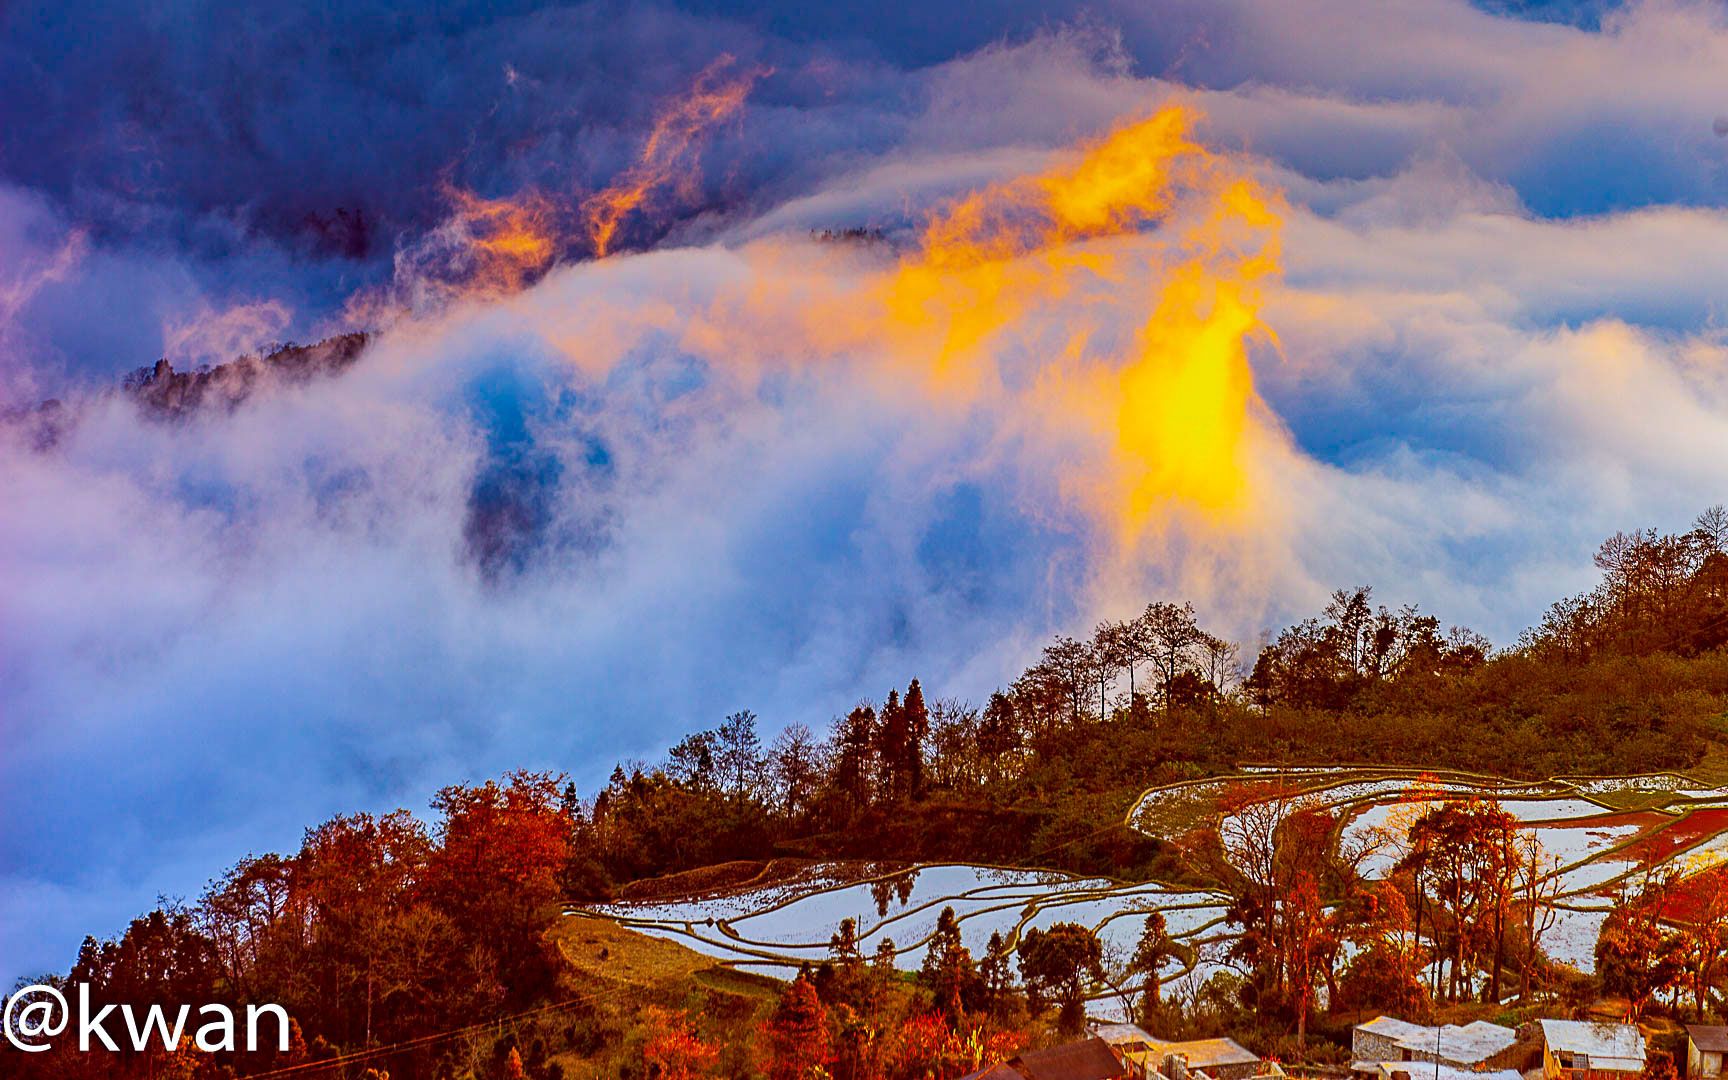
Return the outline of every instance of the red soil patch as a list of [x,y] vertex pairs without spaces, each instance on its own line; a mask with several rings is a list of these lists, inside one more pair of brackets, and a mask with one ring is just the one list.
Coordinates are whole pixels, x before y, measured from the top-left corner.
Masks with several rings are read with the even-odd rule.
[[1721,833],[1728,830],[1728,807],[1715,807],[1694,810],[1667,827],[1640,836],[1617,852],[1615,857],[1634,863],[1657,865],[1668,860],[1678,853]]

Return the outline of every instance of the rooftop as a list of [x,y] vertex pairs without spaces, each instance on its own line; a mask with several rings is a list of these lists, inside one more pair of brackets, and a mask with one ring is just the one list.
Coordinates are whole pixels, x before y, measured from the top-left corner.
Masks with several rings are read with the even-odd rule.
[[[1123,1075],[1125,1067],[1105,1041],[1096,1037],[1041,1050],[1026,1052],[1011,1062],[1017,1072],[1028,1080],[1112,1080]],[[994,1077],[990,1080],[1009,1080],[1005,1077]]]
[[1139,1026],[1129,1023],[1105,1023],[1093,1025],[1093,1034],[1114,1047],[1138,1042],[1150,1045],[1160,1042]]
[[1411,1080],[1522,1080],[1521,1074],[1517,1070],[1475,1071],[1450,1065],[1427,1062],[1399,1062],[1382,1063],[1364,1062],[1353,1063],[1352,1070],[1359,1072],[1377,1072],[1384,1077],[1391,1077],[1398,1073],[1406,1073]]
[[1181,1054],[1185,1056],[1190,1068],[1203,1071],[1222,1066],[1252,1064],[1260,1061],[1259,1057],[1229,1037],[1216,1038],[1176,1042],[1153,1039],[1149,1042],[1150,1052],[1156,1066],[1163,1057],[1172,1054]]
[[1370,1021],[1357,1025],[1357,1029],[1387,1038],[1401,1041],[1408,1038],[1416,1038],[1426,1035],[1431,1041],[1434,1029],[1385,1015],[1381,1015]]
[[1688,1024],[1687,1029],[1690,1038],[1700,1051],[1708,1053],[1728,1053],[1728,1026],[1714,1025]]
[[1585,1055],[1593,1068],[1612,1068],[1635,1069],[1640,1067],[1645,1058],[1645,1042],[1637,1027],[1629,1024],[1585,1021],[1541,1020],[1541,1026],[1544,1039],[1550,1049]]
[[1381,1016],[1358,1026],[1358,1029],[1392,1040],[1405,1049],[1439,1057],[1445,1061],[1472,1064],[1481,1062],[1517,1043],[1517,1033],[1512,1029],[1481,1020],[1462,1026],[1448,1024],[1437,1028],[1415,1024],[1387,1016]]

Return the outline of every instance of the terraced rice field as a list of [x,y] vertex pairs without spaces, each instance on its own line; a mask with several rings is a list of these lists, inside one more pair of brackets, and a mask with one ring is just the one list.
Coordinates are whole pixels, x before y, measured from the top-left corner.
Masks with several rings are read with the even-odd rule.
[[[1550,956],[1589,971],[1596,934],[1620,884],[1647,864],[1675,865],[1688,874],[1728,859],[1728,787],[1711,788],[1676,774],[1610,778],[1561,777],[1539,782],[1515,782],[1460,773],[1348,768],[1291,770],[1249,769],[1235,775],[1161,787],[1145,792],[1127,816],[1127,824],[1151,835],[1176,836],[1204,823],[1227,823],[1225,806],[1241,807],[1279,798],[1328,809],[1339,817],[1342,842],[1367,850],[1363,865],[1371,877],[1383,874],[1398,860],[1403,830],[1440,799],[1493,796],[1522,822],[1545,850],[1548,878],[1557,879],[1555,928],[1543,939]],[[810,867],[774,883],[675,901],[627,902],[571,911],[603,916],[635,929],[669,938],[737,966],[784,970],[826,956],[830,938],[843,918],[856,919],[863,952],[871,955],[884,937],[893,941],[899,967],[917,968],[942,907],[954,907],[968,948],[980,956],[993,931],[1012,941],[1027,929],[1069,920],[1091,926],[1105,939],[1132,946],[1146,911],[1163,911],[1174,934],[1191,946],[1196,960],[1175,985],[1195,985],[1219,967],[1230,938],[1222,895],[1159,883],[1128,883],[1049,872],[947,864],[905,868],[834,862]]]

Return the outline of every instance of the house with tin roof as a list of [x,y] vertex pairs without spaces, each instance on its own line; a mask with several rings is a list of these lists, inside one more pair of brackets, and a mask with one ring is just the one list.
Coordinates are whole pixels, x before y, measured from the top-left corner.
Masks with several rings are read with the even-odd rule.
[[1687,1047],[1688,1055],[1686,1074],[1689,1078],[1717,1078],[1723,1075],[1725,1057],[1728,1057],[1728,1026],[1716,1025],[1688,1024],[1687,1029],[1688,1043]]
[[1642,1073],[1646,1056],[1645,1040],[1635,1025],[1622,1023],[1556,1020],[1541,1020],[1540,1026],[1543,1042],[1543,1067],[1546,1080],[1627,1080],[1628,1074]]
[[1093,1021],[1091,1025],[1093,1035],[1105,1042],[1119,1053],[1145,1053],[1159,1040],[1137,1025],[1130,1023],[1109,1023]]
[[1167,1080],[1246,1080],[1250,1077],[1276,1075],[1280,1071],[1231,1038],[1215,1038],[1192,1040],[1167,1040],[1151,1034],[1136,1025],[1124,1023],[1094,1023],[1093,1034],[1111,1046],[1129,1066],[1132,1077],[1148,1079],[1159,1076]]
[[1040,1050],[1024,1052],[1005,1063],[990,1066],[968,1075],[962,1080],[1124,1080],[1130,1074],[1122,1058],[1102,1039],[1094,1037]]
[[1372,1074],[1380,1063],[1417,1062],[1436,1063],[1468,1071],[1516,1069],[1524,1053],[1515,1030],[1485,1021],[1476,1021],[1466,1025],[1425,1026],[1384,1015],[1355,1026],[1352,1032],[1352,1058],[1354,1071]]

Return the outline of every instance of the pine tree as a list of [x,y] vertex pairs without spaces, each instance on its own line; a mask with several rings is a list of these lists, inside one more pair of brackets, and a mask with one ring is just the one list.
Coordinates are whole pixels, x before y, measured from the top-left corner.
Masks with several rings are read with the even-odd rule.
[[840,723],[836,736],[836,757],[832,774],[834,786],[844,794],[853,811],[868,806],[872,800],[878,725],[875,710],[866,703],[855,707]]
[[962,948],[960,928],[954,908],[948,905],[940,912],[936,926],[926,946],[926,952],[919,974],[919,981],[927,987],[934,986],[938,972],[945,960],[949,951],[957,947]]
[[1019,742],[1019,728],[1014,699],[999,690],[993,693],[982,715],[977,732],[977,748],[985,767],[985,771],[992,781],[999,781],[1003,772],[1002,758],[1017,747]]
[[741,800],[754,795],[759,786],[764,764],[760,739],[756,730],[756,715],[746,710],[730,714],[716,732],[715,763],[732,799]]
[[930,717],[919,681],[915,677],[909,684],[902,708],[903,720],[906,736],[902,751],[901,773],[905,795],[914,800],[920,800],[925,796],[924,747],[930,732]]
[[898,950],[891,938],[884,937],[879,942],[872,961],[872,993],[874,1002],[879,1006],[897,979],[897,971],[895,965]]
[[906,715],[897,690],[891,690],[881,710],[877,728],[876,751],[879,787],[890,801],[898,801],[905,796],[905,771],[906,747],[910,737]]
[[1130,962],[1131,971],[1142,979],[1142,1019],[1151,1017],[1161,1004],[1161,967],[1165,961],[1182,957],[1186,950],[1169,934],[1166,918],[1159,912],[1152,912],[1146,916],[1142,932]]
[[987,1006],[998,1013],[1011,998],[1015,990],[1011,960],[1012,950],[998,930],[991,934],[980,971],[983,993]]

